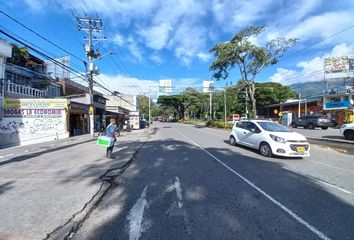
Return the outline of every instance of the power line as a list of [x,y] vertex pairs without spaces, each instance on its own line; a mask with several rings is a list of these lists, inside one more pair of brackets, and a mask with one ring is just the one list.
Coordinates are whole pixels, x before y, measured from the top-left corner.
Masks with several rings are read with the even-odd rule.
[[[0,33],[1,33],[13,40],[30,49],[40,55],[62,67],[67,70],[78,78],[82,79],[82,80],[87,82],[87,79],[84,77],[82,77],[82,74],[74,69],[71,68],[65,65],[44,53],[27,44],[23,41],[22,41],[6,32],[3,29],[4,29],[10,32],[10,31],[5,28],[1,25],[0,26],[2,29],[1,29],[0,28]],[[93,82],[103,89],[107,90],[107,91],[121,99],[126,102],[137,108],[139,107],[127,101],[121,97],[115,94],[114,92],[96,81]],[[79,75],[75,73],[79,73],[81,75]],[[31,45],[35,45],[33,44],[31,43]]]
[[15,19],[0,9],[0,13],[1,13],[7,17],[23,27],[37,36],[49,43],[61,50],[77,59],[83,62],[83,60],[79,57],[75,55],[64,49],[55,43],[45,37],[44,37],[30,28],[25,25],[19,21]]
[[51,57],[44,53],[27,44],[23,41],[22,41],[6,32],[3,29],[4,29],[10,32],[5,28],[1,25],[0,26],[2,29],[1,28],[0,30],[0,34],[1,33],[15,41],[28,48],[40,55],[62,67],[72,73],[72,72],[76,72],[73,74],[82,79],[83,79],[80,72],[65,65]]
[[299,53],[303,52],[303,51],[313,47],[333,37],[342,33],[351,29],[352,28],[354,28],[354,25],[352,25],[348,27],[331,35],[328,36],[321,39],[317,42],[309,46],[303,48],[285,57],[281,58],[278,62],[283,61],[293,56],[298,54]]

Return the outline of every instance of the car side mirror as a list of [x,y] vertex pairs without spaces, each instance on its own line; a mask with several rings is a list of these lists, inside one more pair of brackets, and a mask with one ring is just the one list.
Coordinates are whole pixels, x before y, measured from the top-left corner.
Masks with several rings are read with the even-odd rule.
[[254,128],[250,129],[251,132],[256,133],[260,133],[260,130],[259,129],[255,129]]

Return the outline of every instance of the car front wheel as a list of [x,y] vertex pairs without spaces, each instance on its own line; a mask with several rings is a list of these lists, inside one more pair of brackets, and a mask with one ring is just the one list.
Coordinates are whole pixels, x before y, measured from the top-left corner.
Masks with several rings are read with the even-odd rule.
[[294,122],[292,125],[293,128],[297,128],[297,126]]
[[236,146],[236,141],[234,137],[232,136],[230,136],[229,141],[230,145],[235,146]]
[[309,129],[315,129],[315,127],[311,122],[308,126]]
[[261,154],[262,155],[266,157],[271,157],[272,155],[272,150],[269,144],[264,142],[260,144],[259,150]]
[[346,140],[354,140],[354,130],[347,130],[344,132],[344,136]]

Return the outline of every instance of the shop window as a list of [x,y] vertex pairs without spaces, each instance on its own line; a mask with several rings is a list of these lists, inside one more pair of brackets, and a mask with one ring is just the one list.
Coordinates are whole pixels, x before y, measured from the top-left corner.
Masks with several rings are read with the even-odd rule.
[[340,102],[340,99],[338,98],[332,98],[331,97],[330,102]]

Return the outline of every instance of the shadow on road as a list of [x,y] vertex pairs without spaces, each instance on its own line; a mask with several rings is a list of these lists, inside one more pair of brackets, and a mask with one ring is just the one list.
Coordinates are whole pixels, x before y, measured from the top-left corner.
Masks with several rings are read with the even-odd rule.
[[38,152],[33,153],[31,154],[27,154],[11,158],[7,160],[3,161],[0,162],[0,167],[14,162],[20,162],[36,157],[41,156],[41,155],[57,151],[70,148],[77,146],[81,144],[84,144],[89,142],[96,141],[96,139],[90,139],[88,140],[76,143],[64,145],[52,148],[46,147],[45,150]]
[[0,183],[0,194],[2,194],[9,190],[13,188],[14,181],[8,181],[4,183]]
[[[143,216],[146,220],[142,234],[141,239],[300,239],[315,239],[316,235],[300,224],[284,211],[270,201],[265,196],[200,149],[186,142],[170,139],[147,142],[140,151],[129,167],[117,180],[120,184],[107,196],[86,221],[73,239],[129,239],[130,226],[128,217],[135,202],[140,198],[144,189],[146,189],[146,199],[148,207]],[[354,207],[336,196],[314,180],[282,168],[280,163],[244,155],[235,149],[231,150],[225,146],[225,148],[205,148],[208,152],[281,203],[331,238],[340,239],[354,239],[354,233],[351,228],[354,221]],[[176,208],[176,197],[166,190],[173,185],[173,181],[177,176],[180,180],[183,198],[183,207]],[[83,174],[96,174],[94,166],[83,170]]]

